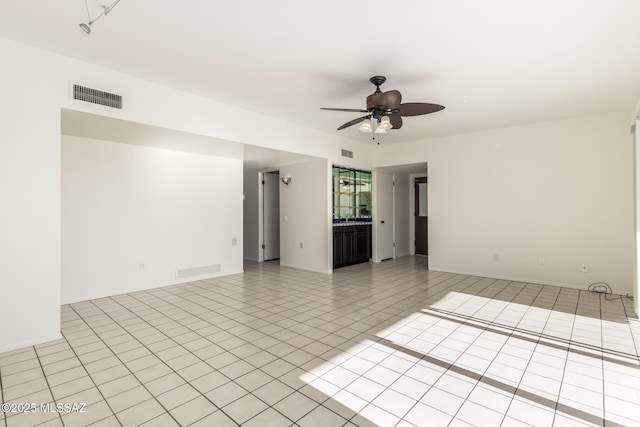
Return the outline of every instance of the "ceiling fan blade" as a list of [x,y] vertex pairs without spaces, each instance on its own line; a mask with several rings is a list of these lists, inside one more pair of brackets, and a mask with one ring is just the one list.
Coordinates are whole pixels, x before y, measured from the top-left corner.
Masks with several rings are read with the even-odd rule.
[[389,115],[389,116],[392,127],[391,129],[399,129],[403,126],[403,121],[401,115],[398,113],[393,113]]
[[436,112],[441,110],[445,108],[444,106],[436,104],[424,103],[404,103],[399,106],[400,114],[402,116],[414,116],[428,114]]
[[341,130],[354,125],[360,123],[365,119],[371,118],[371,115],[367,115],[350,121],[344,124],[337,129],[337,130]]
[[380,105],[384,106],[388,109],[398,109],[400,106],[402,100],[402,96],[400,92],[396,90],[392,90],[376,95],[371,101],[374,107]]
[[369,110],[357,109],[353,109],[335,108],[319,108],[323,110],[335,111],[354,112],[358,112],[367,113],[368,111]]

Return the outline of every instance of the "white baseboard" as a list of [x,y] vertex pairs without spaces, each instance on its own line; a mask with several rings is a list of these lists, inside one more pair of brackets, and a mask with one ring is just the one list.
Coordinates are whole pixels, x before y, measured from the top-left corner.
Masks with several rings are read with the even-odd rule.
[[62,337],[61,333],[59,333],[49,336],[41,337],[15,343],[7,344],[0,346],[0,353],[2,353],[20,349],[45,343],[47,342],[61,339]]
[[[537,279],[526,278],[482,273],[463,271],[453,269],[443,268],[436,266],[429,266],[429,271],[436,271],[446,273],[460,274],[479,277],[492,278],[502,280],[506,280],[518,282],[537,284],[555,286],[581,290],[587,290],[587,285],[579,285],[571,283],[558,282],[554,281],[548,281]],[[622,295],[626,295],[627,291],[611,288],[614,294]]]

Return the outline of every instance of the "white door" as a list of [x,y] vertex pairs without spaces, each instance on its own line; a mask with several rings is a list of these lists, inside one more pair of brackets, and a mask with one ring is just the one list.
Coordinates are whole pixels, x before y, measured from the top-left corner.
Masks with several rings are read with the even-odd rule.
[[274,260],[279,258],[280,235],[279,222],[279,172],[263,173],[263,257],[264,261]]
[[377,235],[377,252],[379,261],[393,258],[393,174],[377,172],[377,196],[376,209],[377,215],[374,219],[378,230]]

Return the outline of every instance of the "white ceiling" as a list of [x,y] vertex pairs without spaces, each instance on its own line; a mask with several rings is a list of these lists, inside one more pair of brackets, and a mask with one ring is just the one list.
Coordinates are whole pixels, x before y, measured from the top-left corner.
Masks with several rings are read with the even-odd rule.
[[[398,2],[371,0],[328,1],[312,2],[295,0],[255,1],[180,1],[122,0],[109,15],[96,22],[89,37],[80,31],[77,24],[88,19],[84,1],[4,0],[0,17],[0,37],[9,38],[245,108],[331,133],[342,123],[358,117],[358,113],[320,111],[319,107],[361,108],[374,87],[367,80],[375,74],[389,77],[382,90],[400,89],[404,102],[431,102],[446,105],[446,110],[431,115],[406,118],[404,127],[385,136],[386,143],[391,143],[627,108],[631,116],[634,103],[640,96],[640,0],[406,0]],[[345,137],[363,140],[369,139],[354,128],[341,131]],[[88,0],[91,13],[96,16],[104,0]]]

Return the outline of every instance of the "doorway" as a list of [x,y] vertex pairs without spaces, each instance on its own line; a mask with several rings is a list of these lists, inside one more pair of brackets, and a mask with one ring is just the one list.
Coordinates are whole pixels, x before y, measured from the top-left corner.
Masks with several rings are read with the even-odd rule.
[[375,255],[376,262],[394,258],[394,217],[393,213],[394,209],[394,179],[393,174],[381,172],[375,172],[375,178],[376,194],[377,198],[374,217],[376,233],[376,257]]
[[279,215],[279,171],[263,173],[262,185],[263,189],[263,232],[262,247],[263,255],[262,259],[265,261],[275,260],[280,258],[280,238]]
[[414,213],[415,237],[415,254],[428,256],[428,226],[427,203],[427,177],[416,177],[414,180],[414,192],[415,196]]

